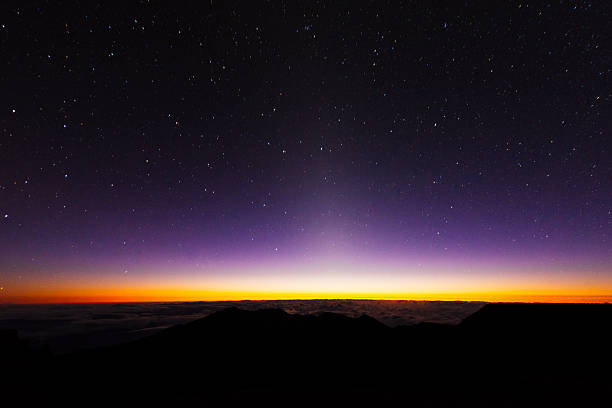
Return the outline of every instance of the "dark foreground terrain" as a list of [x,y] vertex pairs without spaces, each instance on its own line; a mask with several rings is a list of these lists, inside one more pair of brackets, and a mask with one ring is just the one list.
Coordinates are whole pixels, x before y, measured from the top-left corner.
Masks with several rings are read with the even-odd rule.
[[356,317],[366,314],[391,327],[428,322],[451,324],[455,325],[468,316],[484,306],[484,302],[437,301],[320,299],[316,300],[296,300],[172,302],[132,303],[110,303],[31,305],[0,305],[0,329],[14,329],[34,348],[46,346],[54,353],[60,354],[133,341],[178,324],[183,324],[231,307],[236,307],[244,310],[281,309],[289,313],[306,315],[330,312]]
[[333,313],[310,315],[289,314],[279,309],[248,311],[235,308],[225,309],[189,323],[177,325],[136,341],[114,346],[62,355],[30,349],[11,331],[2,332],[2,367],[8,378],[3,381],[3,399],[19,401],[20,405],[108,405],[225,406],[229,405],[336,406],[364,405],[377,406],[609,406],[612,396],[610,325],[612,321],[612,304],[488,304],[456,325],[426,323],[391,328],[366,315],[355,318]]

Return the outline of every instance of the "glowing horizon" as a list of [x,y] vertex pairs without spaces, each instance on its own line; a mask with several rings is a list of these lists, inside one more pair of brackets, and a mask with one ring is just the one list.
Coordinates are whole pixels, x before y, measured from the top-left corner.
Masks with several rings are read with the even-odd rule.
[[280,294],[275,292],[268,294],[262,293],[246,294],[226,292],[212,294],[208,296],[186,295],[157,295],[149,294],[115,295],[105,292],[99,295],[81,296],[54,294],[35,296],[24,296],[6,297],[0,305],[17,304],[54,304],[107,303],[146,303],[226,301],[298,300],[377,300],[400,301],[452,301],[475,302],[508,302],[531,303],[612,303],[612,295],[542,294],[489,293],[459,294],[422,294],[418,295],[398,294],[381,295],[373,294],[336,295],[332,294]]
[[164,268],[142,265],[117,275],[101,269],[96,274],[64,271],[56,273],[57,279],[42,275],[34,282],[22,279],[11,282],[11,289],[3,288],[0,298],[0,303],[85,303],[108,302],[143,302],[251,300],[324,299],[430,300],[540,302],[585,302],[600,303],[612,301],[612,279],[603,279],[600,270],[583,271],[578,275],[559,268],[554,272],[543,267],[533,267],[521,270],[516,266],[495,269],[485,263],[474,267],[461,267],[439,262],[422,265],[406,266],[400,263],[389,263],[323,262],[318,264],[304,263],[299,266],[285,263],[267,263],[255,268],[239,264],[210,266],[204,270],[187,266],[177,266],[170,272]]

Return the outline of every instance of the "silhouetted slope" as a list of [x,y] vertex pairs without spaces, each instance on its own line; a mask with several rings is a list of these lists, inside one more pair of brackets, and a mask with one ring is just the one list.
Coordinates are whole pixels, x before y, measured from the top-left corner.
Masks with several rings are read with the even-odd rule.
[[317,315],[296,315],[277,310],[246,311],[234,308],[221,311],[187,324],[175,326],[143,339],[122,345],[60,357],[48,363],[41,362],[29,382],[42,384],[48,398],[63,398],[68,384],[74,398],[97,395],[104,399],[125,394],[139,401],[181,400],[201,403],[213,399],[223,402],[286,402],[320,405],[335,401],[344,405],[351,403],[389,403],[395,401],[434,405],[517,406],[592,402],[605,395],[611,375],[597,370],[610,362],[608,329],[612,312],[610,305],[491,304],[486,306],[456,326],[425,324],[392,329],[367,316],[352,318],[332,313]]
[[[366,316],[354,319],[339,314],[325,313],[318,316],[291,315],[279,310],[264,310],[253,312],[232,308],[211,315],[188,324],[176,326],[139,341],[103,350],[77,354],[72,360],[96,360],[99,366],[114,365],[113,360],[130,361],[140,367],[148,367],[145,373],[158,372],[160,367],[172,371],[181,371],[186,362],[206,368],[200,377],[216,387],[236,386],[253,387],[281,384],[285,387],[293,387],[298,383],[315,381],[320,384],[337,383],[363,385],[363,371],[365,367],[372,368],[378,364],[372,351],[386,340],[391,329]],[[346,372],[345,376],[337,377],[339,372]]]
[[566,330],[587,330],[592,333],[601,330],[607,330],[612,318],[612,304],[573,304],[527,303],[492,303],[486,305],[476,312],[466,318],[461,322],[460,327],[468,329],[479,330],[484,329],[506,334],[513,332],[525,332],[529,331],[533,333],[544,334]]
[[576,369],[587,369],[589,365],[595,365],[593,360],[609,357],[607,350],[610,339],[609,335],[612,324],[612,304],[545,304],[500,303],[487,305],[462,321],[458,328],[463,333],[462,339],[469,342],[486,341],[484,348],[489,352],[495,352],[497,347],[504,347],[504,356],[514,364],[522,364],[528,359],[535,359],[539,365],[548,365],[550,369],[560,369],[570,364]]
[[0,329],[0,355],[3,361],[9,360],[16,360],[32,353],[26,342],[20,339],[16,330]]

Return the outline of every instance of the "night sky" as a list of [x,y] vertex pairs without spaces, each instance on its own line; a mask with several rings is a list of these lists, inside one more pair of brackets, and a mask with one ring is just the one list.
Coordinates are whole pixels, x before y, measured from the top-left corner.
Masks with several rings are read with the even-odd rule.
[[486,300],[495,299],[612,299],[612,84],[612,4],[606,1],[508,2],[471,1],[427,2],[349,1],[345,2],[215,1],[205,2],[2,2],[0,16],[0,302],[361,297]]

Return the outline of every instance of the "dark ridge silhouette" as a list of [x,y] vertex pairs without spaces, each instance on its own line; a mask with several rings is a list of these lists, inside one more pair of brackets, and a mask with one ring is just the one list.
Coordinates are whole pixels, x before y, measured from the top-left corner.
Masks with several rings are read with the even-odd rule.
[[461,328],[480,327],[486,327],[490,330],[508,334],[513,331],[524,331],[528,329],[535,332],[542,333],[552,330],[579,329],[596,330],[606,328],[606,323],[610,324],[612,315],[612,304],[561,304],[539,303],[492,303],[486,305],[476,312],[464,319],[460,324]]
[[27,343],[19,338],[17,330],[9,329],[0,329],[0,349],[2,352],[4,358],[13,358],[27,354],[31,351]]
[[[29,402],[58,400],[65,404],[85,403],[95,396],[95,401],[115,405],[128,402],[209,405],[253,404],[301,406],[318,405],[376,405],[396,403],[419,406],[586,406],[608,396],[611,377],[608,368],[611,360],[609,328],[612,316],[612,305],[489,304],[456,326],[429,323],[391,328],[366,315],[357,318],[331,313],[312,315],[289,314],[279,309],[252,311],[230,308],[189,323],[175,326],[130,343],[60,356],[21,351],[30,357],[11,359],[11,391],[18,391]],[[12,333],[3,335],[2,345],[11,344],[17,351],[19,342]]]

